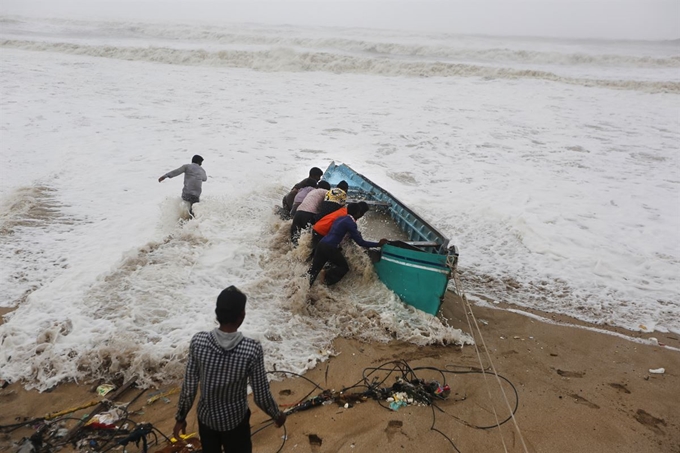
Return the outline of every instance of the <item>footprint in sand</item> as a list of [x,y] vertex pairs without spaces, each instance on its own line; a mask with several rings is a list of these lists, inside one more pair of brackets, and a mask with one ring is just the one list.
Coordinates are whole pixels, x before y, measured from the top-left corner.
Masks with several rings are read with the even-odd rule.
[[582,378],[585,374],[584,372],[564,371],[566,370],[557,369],[556,372],[561,376],[571,378]]
[[638,409],[636,414],[634,417],[638,422],[647,427],[653,431],[658,434],[663,434],[663,432],[659,426],[659,425],[666,426],[665,420],[657,418],[648,413],[642,409]]
[[576,403],[585,405],[590,408],[594,409],[598,409],[600,408],[599,406],[576,394],[575,394],[568,395],[572,398],[574,398]]
[[615,389],[622,393],[629,394],[632,392],[626,388],[623,384],[613,383],[609,383],[609,387],[610,386]]
[[398,420],[390,420],[385,430],[386,433],[390,442],[393,438],[395,434],[400,433],[402,432],[403,422]]
[[314,453],[320,452],[320,448],[322,444],[322,439],[315,434],[309,434],[308,436],[310,444],[311,450]]

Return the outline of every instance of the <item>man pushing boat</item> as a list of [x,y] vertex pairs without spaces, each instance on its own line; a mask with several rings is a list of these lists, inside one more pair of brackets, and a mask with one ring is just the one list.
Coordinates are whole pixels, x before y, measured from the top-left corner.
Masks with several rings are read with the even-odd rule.
[[349,266],[340,249],[340,244],[346,235],[350,236],[354,242],[365,248],[380,247],[389,241],[383,238],[378,242],[365,241],[362,237],[355,222],[369,210],[368,204],[364,202],[347,204],[347,215],[339,217],[334,221],[329,232],[319,243],[316,248],[311,266],[308,271],[311,287],[326,263],[330,262],[331,266],[325,275],[324,280],[327,285],[332,285],[340,281],[349,270]]

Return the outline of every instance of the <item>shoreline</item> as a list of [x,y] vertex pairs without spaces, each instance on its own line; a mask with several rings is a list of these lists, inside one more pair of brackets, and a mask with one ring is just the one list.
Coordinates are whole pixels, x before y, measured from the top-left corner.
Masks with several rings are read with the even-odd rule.
[[[452,390],[450,397],[438,405],[442,411],[435,410],[433,406],[407,406],[395,411],[384,408],[385,403],[369,400],[347,408],[333,404],[291,414],[286,425],[286,439],[282,451],[300,452],[451,451],[502,451],[523,452],[579,451],[602,452],[680,452],[680,415],[677,410],[680,399],[680,354],[669,348],[629,340],[654,337],[675,347],[677,337],[656,332],[634,334],[624,337],[600,331],[602,326],[582,326],[577,321],[568,325],[551,323],[564,318],[540,320],[533,314],[516,313],[514,307],[472,306],[485,341],[478,344],[484,370],[491,370],[490,358],[496,371],[515,387],[519,398],[515,424],[512,419],[498,428],[480,429],[469,426],[494,425],[494,410],[502,421],[510,414],[494,375],[479,375],[480,364],[475,346],[418,346],[398,341],[386,343],[366,343],[339,337],[332,342],[336,354],[299,377],[290,377],[271,383],[272,392],[279,405],[291,405],[312,392],[311,397],[319,393],[310,381],[325,389],[339,390],[360,381],[367,368],[402,360],[412,367],[431,367],[444,370]],[[19,382],[0,390],[0,405],[12,408],[8,413],[0,415],[0,425],[17,423],[16,419],[42,417],[47,413],[77,406],[97,398],[91,383],[72,383],[63,383],[49,392],[26,391]],[[172,430],[178,395],[169,395],[167,400],[146,405],[146,399],[154,390],[130,389],[121,399],[129,402],[135,395],[142,395],[129,409],[135,422],[150,422],[168,436]],[[269,426],[253,436],[254,451],[276,452],[283,442],[283,431]],[[462,303],[449,293],[441,312],[452,327],[469,331]],[[0,437],[0,451],[14,451],[13,443],[35,432],[31,427],[25,427]],[[251,401],[253,433],[267,418]],[[442,380],[444,373],[420,370],[417,377]],[[188,418],[188,432],[197,431],[194,406]],[[665,375],[650,374],[649,369],[666,368]],[[502,384],[506,397],[512,397],[512,387]],[[88,411],[84,409],[73,413],[76,418]],[[161,387],[165,391],[181,383]]]

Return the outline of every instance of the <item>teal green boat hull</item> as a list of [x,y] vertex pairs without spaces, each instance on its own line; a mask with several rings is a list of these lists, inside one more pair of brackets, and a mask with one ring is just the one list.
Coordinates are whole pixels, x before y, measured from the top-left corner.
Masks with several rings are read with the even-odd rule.
[[386,244],[382,249],[380,259],[374,266],[377,274],[381,281],[404,301],[418,309],[435,316],[439,309],[449,281],[452,271],[447,265],[447,256],[402,248]]
[[379,254],[371,253],[377,275],[381,281],[405,303],[432,315],[436,315],[440,307],[450,281],[457,271],[458,251],[457,246],[449,244],[449,239],[384,189],[346,165],[331,163],[322,178],[332,184],[336,184],[343,180],[349,184],[348,201],[364,200],[373,205],[373,209],[381,210],[387,213],[398,228],[409,238],[405,241],[393,241],[383,246]]

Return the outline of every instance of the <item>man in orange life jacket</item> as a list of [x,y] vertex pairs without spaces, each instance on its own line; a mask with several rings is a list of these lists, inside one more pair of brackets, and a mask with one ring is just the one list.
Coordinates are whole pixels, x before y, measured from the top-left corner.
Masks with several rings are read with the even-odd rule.
[[332,265],[325,275],[325,284],[332,285],[340,281],[349,270],[349,266],[346,260],[342,254],[339,247],[345,236],[348,235],[359,245],[366,248],[379,247],[387,243],[387,239],[382,239],[378,242],[373,242],[364,240],[361,235],[355,221],[362,217],[368,210],[368,205],[364,202],[358,203],[351,203],[347,205],[347,215],[339,217],[333,221],[332,227],[328,233],[318,244],[314,253],[312,264],[308,271],[311,286],[326,263],[330,262]]

